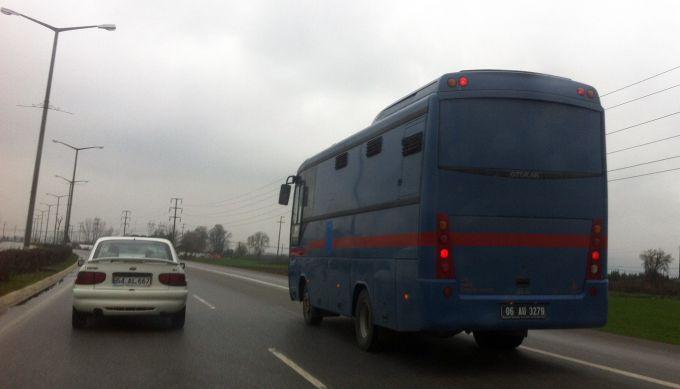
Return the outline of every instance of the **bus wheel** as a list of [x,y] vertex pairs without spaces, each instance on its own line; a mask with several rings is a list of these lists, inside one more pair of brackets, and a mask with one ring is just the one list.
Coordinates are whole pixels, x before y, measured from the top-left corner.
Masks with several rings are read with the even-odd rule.
[[314,326],[318,326],[322,321],[323,317],[320,311],[316,308],[311,305],[308,289],[307,290],[306,285],[303,290],[302,307],[304,320],[307,325]]
[[355,310],[355,333],[357,344],[362,350],[371,352],[379,350],[380,345],[379,339],[380,337],[380,327],[374,324],[373,315],[373,310],[367,290],[363,290],[358,297]]
[[509,331],[505,332],[499,331],[500,332],[474,331],[474,338],[477,344],[481,348],[488,349],[509,350],[514,349],[521,345],[524,339],[527,335],[527,330],[523,331]]

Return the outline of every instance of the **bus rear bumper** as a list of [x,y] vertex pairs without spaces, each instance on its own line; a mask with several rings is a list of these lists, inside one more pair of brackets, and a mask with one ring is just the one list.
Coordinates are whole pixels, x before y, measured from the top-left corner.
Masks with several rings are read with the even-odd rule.
[[[608,307],[607,298],[608,280],[586,282],[583,292],[579,294],[561,295],[464,295],[458,293],[456,281],[420,280],[420,297],[399,302],[399,329],[404,331],[477,330],[559,329],[600,327],[606,324]],[[522,304],[542,304],[546,310],[546,318],[536,319],[505,319],[501,317],[501,307],[507,303]],[[453,292],[448,298],[444,292],[444,287],[450,287]]]

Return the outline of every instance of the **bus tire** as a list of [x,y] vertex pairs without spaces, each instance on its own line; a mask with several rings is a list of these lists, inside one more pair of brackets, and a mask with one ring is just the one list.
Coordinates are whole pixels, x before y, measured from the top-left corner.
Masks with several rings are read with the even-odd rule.
[[374,352],[380,350],[380,337],[381,328],[373,323],[374,313],[368,292],[364,289],[360,293],[357,299],[355,310],[355,335],[357,344],[363,351]]
[[303,317],[306,324],[312,326],[318,326],[321,324],[323,317],[319,309],[312,306],[310,297],[309,296],[308,288],[305,286],[303,286],[302,295],[302,303]]
[[516,349],[523,341],[527,334],[527,331],[511,331],[507,332],[485,331],[475,331],[473,335],[476,342],[479,347],[485,349],[508,350]]

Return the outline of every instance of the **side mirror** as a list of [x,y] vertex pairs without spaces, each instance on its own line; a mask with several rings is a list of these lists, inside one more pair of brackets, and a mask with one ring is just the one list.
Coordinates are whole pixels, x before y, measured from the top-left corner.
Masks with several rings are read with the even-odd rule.
[[278,203],[281,205],[288,205],[289,199],[290,198],[291,186],[288,184],[282,184],[280,190]]
[[84,265],[85,261],[85,260],[81,258],[82,259],[78,259],[77,264],[78,267],[82,267]]
[[182,262],[181,264],[180,262],[180,266],[183,268],[181,269],[185,269],[186,265],[186,264]]

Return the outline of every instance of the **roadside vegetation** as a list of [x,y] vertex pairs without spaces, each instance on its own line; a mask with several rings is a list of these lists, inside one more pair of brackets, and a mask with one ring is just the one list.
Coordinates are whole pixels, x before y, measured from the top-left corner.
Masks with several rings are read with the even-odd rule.
[[254,270],[271,273],[284,275],[288,275],[288,262],[287,258],[282,258],[273,256],[271,257],[258,258],[254,257],[226,257],[228,258],[197,257],[187,258],[191,261],[221,266],[233,267]]
[[609,300],[609,315],[608,324],[601,330],[612,333],[680,345],[680,298],[664,297],[639,294],[630,294],[611,292]]
[[0,251],[0,296],[20,289],[67,268],[77,260],[77,256],[73,253],[69,247],[61,246],[42,246],[42,247],[26,250],[20,250],[16,249]]

